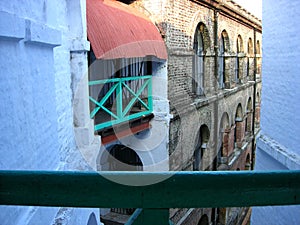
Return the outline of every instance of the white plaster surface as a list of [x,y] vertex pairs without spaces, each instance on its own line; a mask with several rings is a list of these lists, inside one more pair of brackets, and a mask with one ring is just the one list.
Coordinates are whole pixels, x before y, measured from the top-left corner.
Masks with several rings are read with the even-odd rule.
[[[13,0],[9,1],[0,1],[0,108],[0,129],[1,133],[0,140],[0,170],[86,170],[90,169],[77,148],[75,141],[73,118],[72,91],[72,77],[80,73],[86,65],[86,56],[84,52],[89,48],[86,35],[85,0]],[[99,209],[85,209],[37,207],[24,207],[0,206],[0,225],[38,225],[42,224],[87,225],[90,215],[94,213],[99,222]],[[70,61],[71,50],[76,50],[79,58],[75,63]]]
[[[277,206],[255,207],[252,208],[251,223],[253,225],[293,225],[300,224],[300,205],[294,206]],[[256,157],[255,170],[265,171],[276,170],[288,170],[288,164],[283,161],[281,162],[275,159],[279,156],[270,155],[276,151],[276,147],[274,147],[274,141],[264,141],[264,143],[260,140],[257,145],[256,153]],[[267,149],[273,148],[273,151],[267,150],[267,153],[265,150],[266,145],[268,145]],[[300,168],[300,163],[296,165]],[[282,154],[280,151],[276,154]]]
[[299,9],[300,5],[300,1],[286,1],[282,0],[276,1],[276,5],[273,0],[263,0],[263,57],[262,76],[263,86],[262,90],[261,121],[261,127],[265,134],[278,142],[294,153],[300,154],[299,146],[300,140],[300,114],[298,113],[300,109],[300,81],[299,77],[300,65],[299,61],[300,57],[300,48],[298,30],[298,22],[300,19]]
[[[300,109],[299,99],[300,91],[300,81],[299,77],[300,65],[299,61],[300,55],[300,50],[298,30],[298,22],[300,18],[299,9],[300,5],[300,1],[291,1],[279,0],[275,2],[272,0],[263,0],[263,56],[262,75],[263,85],[262,94],[261,117],[262,137],[257,141],[256,160],[255,170],[299,170],[300,166],[300,152],[299,148],[300,140],[300,114],[298,113]],[[251,219],[252,225],[292,225],[300,224],[300,206],[270,206],[268,207],[254,207]]]

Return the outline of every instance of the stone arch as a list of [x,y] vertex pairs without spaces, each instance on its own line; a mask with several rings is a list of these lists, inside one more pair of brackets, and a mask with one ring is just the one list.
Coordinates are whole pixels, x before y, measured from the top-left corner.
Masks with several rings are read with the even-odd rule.
[[194,154],[193,169],[195,171],[202,170],[202,163],[201,165],[203,155],[208,143],[210,136],[210,132],[208,127],[206,124],[202,124],[204,125],[201,125],[200,129],[199,129],[196,141]]
[[238,119],[242,120],[243,118],[243,110],[242,105],[243,104],[239,103],[236,109],[235,120],[236,122],[237,119],[240,120]]
[[203,215],[200,219],[198,223],[198,225],[209,225],[209,219],[207,215],[205,215],[207,214]]
[[201,24],[202,24],[204,28],[203,33],[205,45],[204,47],[205,51],[206,54],[210,54],[212,50],[211,49],[211,44],[212,44],[209,32],[210,31],[206,28],[209,27],[204,21],[208,20],[204,17],[203,11],[199,10],[196,12],[195,12],[191,20],[192,21],[190,25],[187,29],[187,34],[190,36],[189,43],[190,41],[189,45],[192,49],[193,47],[194,39],[194,35],[196,30],[200,23]]
[[195,43],[195,39],[196,35],[195,35],[197,32],[198,31],[200,32],[203,38],[203,42],[204,54],[208,54],[206,53],[210,52],[210,48],[211,42],[209,34],[209,32],[206,25],[202,22],[199,22],[194,30],[193,37],[192,35],[193,39],[193,43]]

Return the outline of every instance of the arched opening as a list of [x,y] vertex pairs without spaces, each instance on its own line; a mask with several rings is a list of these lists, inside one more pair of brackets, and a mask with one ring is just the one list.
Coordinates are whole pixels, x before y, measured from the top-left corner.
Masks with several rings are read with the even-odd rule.
[[244,131],[243,124],[244,126],[243,119],[243,113],[241,104],[239,103],[236,110],[235,119],[235,123],[234,138],[235,148],[241,148],[242,146],[242,141],[244,137]]
[[198,223],[198,225],[209,225],[209,220],[207,215],[206,214],[202,216]]
[[95,214],[93,213],[91,214],[90,214],[87,224],[88,225],[97,225],[98,224],[96,218]]
[[257,58],[256,56],[257,61],[256,66],[257,64],[256,73],[257,74],[261,74],[261,55],[260,57],[261,52],[261,48],[259,40],[257,40],[256,45],[256,50]]
[[247,76],[250,76],[251,68],[250,68],[252,63],[253,57],[253,46],[252,39],[250,38],[248,39],[247,52]]
[[202,160],[205,149],[206,150],[210,135],[210,133],[208,128],[206,125],[202,125],[198,133],[195,150],[194,153],[193,171],[199,171],[203,169],[202,166]]
[[243,43],[241,35],[238,35],[238,37],[236,43],[236,59],[235,76],[235,82],[238,83],[241,81],[242,67],[242,60],[240,60],[240,53],[244,52],[243,51],[243,46],[242,42]]
[[259,40],[257,40],[256,45],[256,54],[260,54],[260,44]]
[[219,84],[219,88],[225,88],[227,84],[228,86],[229,84],[229,78],[226,73],[226,61],[225,54],[229,49],[229,38],[227,33],[226,30],[223,30],[220,37],[219,44],[219,52],[218,63],[218,67],[219,71],[218,72],[219,76],[218,80]]
[[250,133],[251,133],[252,129],[252,103],[251,96],[248,100],[247,105],[246,115],[245,124],[245,131],[246,135]]
[[[126,146],[117,144],[117,145],[112,146],[112,148],[108,150],[109,152],[108,162],[109,164],[109,171],[141,171],[143,170],[143,166],[142,162],[140,158],[134,150]],[[130,215],[136,210],[133,208],[111,208],[111,212],[114,213],[126,215]]]
[[257,129],[260,125],[260,103],[261,99],[259,98],[261,98],[260,94],[260,90],[258,90],[256,94],[255,107],[255,126]]
[[230,130],[229,123],[229,117],[227,113],[223,113],[220,123],[219,135],[219,139],[218,144],[219,148],[217,156],[218,160],[218,164],[222,164],[227,162],[223,160],[223,157],[227,156],[228,151],[228,147],[229,131],[227,130]]
[[193,83],[192,81],[193,87],[193,92],[197,95],[203,95],[204,93],[204,89],[203,91],[204,85],[204,54],[205,56],[204,49],[204,41],[203,34],[204,26],[201,22],[197,27],[195,32],[194,39],[194,47],[193,70]]
[[110,155],[108,159],[109,165],[109,170],[112,171],[142,171],[143,169],[143,165],[140,158],[135,151],[130,148],[123,145],[114,145],[109,151]]
[[206,60],[205,56],[209,50],[210,46],[210,41],[209,32],[205,24],[201,22],[197,25],[197,26],[194,33],[194,39],[193,48],[194,52],[193,61],[193,72],[192,89],[193,93],[198,96],[206,94],[205,93],[205,74]]

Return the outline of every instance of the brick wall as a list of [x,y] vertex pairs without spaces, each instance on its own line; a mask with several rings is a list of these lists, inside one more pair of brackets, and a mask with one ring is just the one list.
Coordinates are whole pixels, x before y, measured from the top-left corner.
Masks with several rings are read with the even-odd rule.
[[[237,147],[240,149],[245,142],[245,119],[240,122],[235,123],[235,115],[238,104],[241,104],[243,109],[241,118],[247,115],[246,108],[249,98],[253,99],[254,83],[248,82],[254,79],[254,51],[248,53],[248,41],[252,39],[252,46],[254,46],[254,33],[253,28],[231,18],[227,15],[223,13],[219,13],[218,18],[218,40],[223,30],[226,30],[227,36],[227,48],[225,52],[225,74],[227,78],[227,88],[234,88],[226,91],[222,90],[218,90],[215,74],[214,35],[214,11],[213,9],[193,1],[185,0],[151,1],[153,5],[160,3],[162,5],[161,12],[153,11],[149,5],[149,1],[139,1],[139,4],[148,9],[154,21],[158,24],[167,46],[169,54],[168,65],[168,97],[170,101],[171,113],[177,118],[170,121],[170,170],[193,170],[193,165],[195,148],[197,144],[200,126],[204,124],[209,128],[210,138],[208,142],[201,161],[203,169],[213,170],[215,161],[217,156],[218,147],[223,138],[223,155],[232,159],[234,155],[234,137],[235,127],[237,130]],[[195,29],[200,22],[204,24],[206,37],[204,37],[205,55],[204,66],[204,96],[196,97],[192,91],[193,65],[193,46]],[[240,82],[236,84],[235,75],[237,50],[236,43],[239,34],[241,37],[240,69]],[[220,125],[221,117],[226,112],[229,116],[229,126],[225,133],[220,132],[221,123]],[[244,169],[245,165],[245,160],[242,152],[241,157],[237,158],[236,163],[240,169]],[[261,34],[256,33],[256,37],[261,43]],[[249,70],[247,67],[247,58],[249,58]],[[252,117],[248,116],[249,125]],[[196,220],[189,224],[197,224]],[[251,144],[248,144],[248,149],[251,149]],[[222,138],[219,136],[225,134]]]

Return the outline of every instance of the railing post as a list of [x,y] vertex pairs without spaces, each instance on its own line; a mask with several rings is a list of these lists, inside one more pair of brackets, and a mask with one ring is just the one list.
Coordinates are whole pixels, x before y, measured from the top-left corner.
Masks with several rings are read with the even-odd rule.
[[148,106],[150,111],[153,111],[153,104],[152,89],[152,75],[149,79],[148,90]]
[[117,111],[117,115],[120,120],[122,117],[123,104],[122,99],[122,83],[123,81],[121,77],[118,82],[118,86],[116,90],[116,97]]

